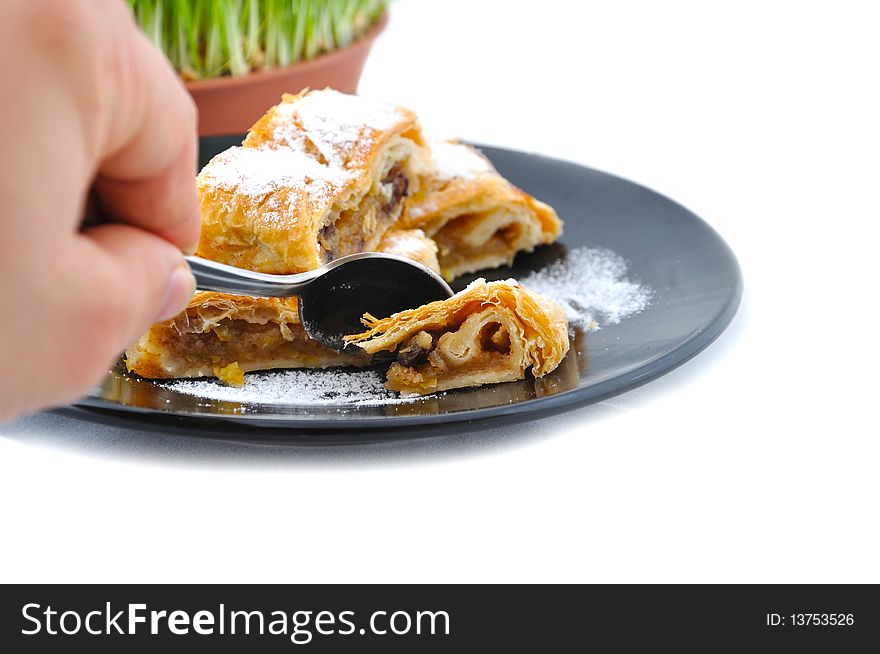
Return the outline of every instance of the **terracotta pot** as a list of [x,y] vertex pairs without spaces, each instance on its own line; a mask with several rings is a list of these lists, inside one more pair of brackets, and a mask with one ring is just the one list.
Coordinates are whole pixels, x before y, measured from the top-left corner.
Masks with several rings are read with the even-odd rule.
[[321,55],[313,59],[288,66],[238,77],[229,76],[213,79],[190,82],[185,85],[197,104],[199,115],[199,136],[210,136],[243,133],[271,106],[277,103],[283,93],[297,93],[305,87],[318,88],[331,87],[343,92],[352,93],[356,91],[365,61],[375,37],[383,30],[388,20],[385,13],[363,37],[344,48]]

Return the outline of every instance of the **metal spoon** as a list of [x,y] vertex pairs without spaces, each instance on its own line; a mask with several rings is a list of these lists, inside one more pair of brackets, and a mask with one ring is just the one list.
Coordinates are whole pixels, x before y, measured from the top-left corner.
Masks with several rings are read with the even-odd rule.
[[405,309],[415,308],[429,302],[450,297],[454,293],[442,278],[426,266],[402,257],[383,253],[368,252],[341,257],[314,270],[290,275],[278,275],[253,272],[193,256],[185,257],[196,279],[198,289],[241,295],[279,297],[298,296],[300,323],[312,339],[339,351],[345,348],[343,336],[364,331],[360,319],[366,311],[380,318]]

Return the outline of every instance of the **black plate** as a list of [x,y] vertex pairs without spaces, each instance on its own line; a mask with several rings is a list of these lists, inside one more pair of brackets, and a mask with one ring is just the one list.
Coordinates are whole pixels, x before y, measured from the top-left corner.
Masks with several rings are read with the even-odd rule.
[[[711,227],[682,206],[637,184],[585,167],[537,155],[491,147],[481,147],[501,173],[517,185],[554,206],[565,222],[565,233],[561,242],[518,257],[513,267],[481,273],[489,279],[521,277],[565,256],[568,249],[579,246],[606,247],[628,260],[628,278],[651,286],[654,292],[649,308],[617,324],[605,325],[600,331],[575,335],[572,350],[560,367],[546,378],[454,391],[409,404],[338,407],[329,406],[253,405],[208,400],[175,392],[161,385],[113,372],[101,387],[67,411],[74,415],[101,421],[123,422],[165,430],[180,429],[248,440],[274,440],[281,432],[257,428],[298,429],[296,439],[319,430],[317,442],[362,441],[441,432],[440,424],[479,420],[491,423],[527,420],[606,398],[645,383],[675,368],[702,350],[725,329],[738,307],[742,285],[738,264],[731,250]],[[202,141],[201,163],[241,138],[209,138]],[[476,276],[456,280],[457,290]]]

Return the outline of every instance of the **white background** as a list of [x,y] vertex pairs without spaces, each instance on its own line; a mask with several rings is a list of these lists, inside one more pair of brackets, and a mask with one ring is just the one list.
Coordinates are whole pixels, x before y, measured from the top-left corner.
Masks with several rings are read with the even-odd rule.
[[394,5],[391,23],[368,62],[361,93],[413,106],[434,131],[566,158],[639,181],[680,201],[710,222],[737,252],[745,277],[744,305],[728,331],[700,357],[652,384],[608,401],[531,424],[429,441],[346,448],[269,448],[217,443],[107,428],[43,414],[0,426],[0,581],[329,581],[880,582],[877,267],[880,164],[877,23],[869,2],[433,2],[408,0]]

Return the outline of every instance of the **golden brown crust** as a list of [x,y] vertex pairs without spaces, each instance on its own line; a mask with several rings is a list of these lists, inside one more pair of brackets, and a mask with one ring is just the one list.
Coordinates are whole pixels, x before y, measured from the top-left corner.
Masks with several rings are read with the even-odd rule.
[[437,242],[442,273],[448,280],[467,273],[511,263],[517,252],[531,251],[538,245],[554,242],[562,234],[562,222],[552,208],[514,186],[500,175],[481,153],[471,146],[450,142],[441,142],[433,145],[434,171],[423,183],[420,191],[408,200],[398,226],[405,229],[419,227]]
[[283,274],[313,269],[324,263],[318,237],[325,221],[329,219],[336,199],[347,182],[343,175],[335,175],[303,154],[292,150],[261,151],[256,149],[233,147],[215,156],[198,175],[197,183],[202,219],[202,228],[198,250],[200,256],[239,267],[265,272]]
[[[347,342],[356,344],[370,354],[383,350],[398,351],[398,361],[390,366],[386,384],[390,389],[406,393],[424,394],[454,388],[521,379],[530,367],[536,378],[545,375],[557,367],[569,349],[568,323],[563,310],[555,303],[528,291],[513,280],[489,282],[480,278],[454,297],[380,319],[367,314],[363,321],[368,331],[346,338]],[[425,348],[426,334],[431,337],[431,348]]]

